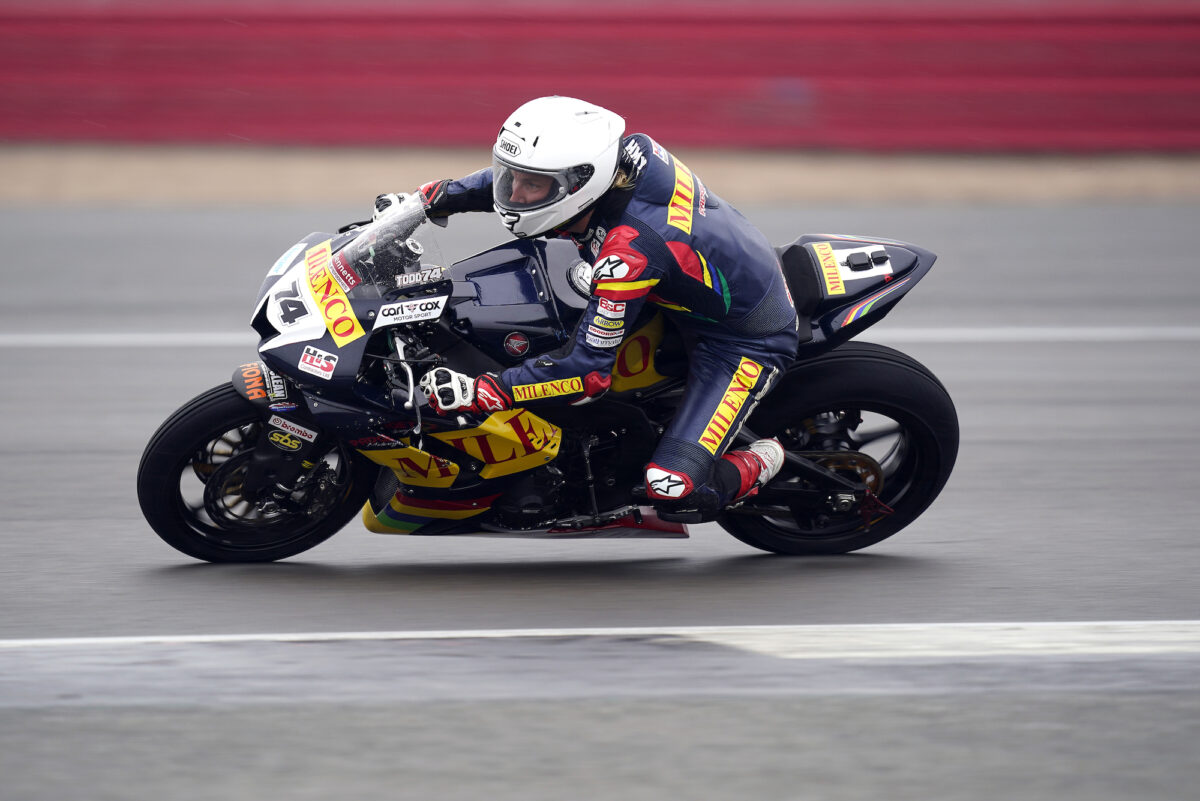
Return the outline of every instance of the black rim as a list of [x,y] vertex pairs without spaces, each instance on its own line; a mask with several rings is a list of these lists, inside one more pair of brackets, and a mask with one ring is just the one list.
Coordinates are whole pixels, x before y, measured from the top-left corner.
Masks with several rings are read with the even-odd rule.
[[[888,508],[896,510],[915,494],[920,485],[923,460],[919,440],[913,427],[903,422],[903,415],[886,409],[838,408],[806,413],[795,426],[772,432],[787,450],[819,463],[837,473],[866,484]],[[841,513],[798,505],[793,507],[757,505],[744,511],[753,513],[779,534],[802,540],[827,540],[842,537],[879,523],[888,515],[879,511],[864,515],[860,508]],[[811,488],[810,484],[790,471],[786,463],[770,486],[793,484]]]
[[351,461],[338,447],[333,447],[322,456],[302,487],[287,499],[290,508],[261,506],[253,503],[242,494],[242,477],[251,458],[261,429],[261,423],[255,419],[225,424],[206,436],[176,471],[178,478],[176,501],[180,514],[189,529],[210,544],[226,550],[255,551],[285,547],[308,537],[337,506],[348,490]]

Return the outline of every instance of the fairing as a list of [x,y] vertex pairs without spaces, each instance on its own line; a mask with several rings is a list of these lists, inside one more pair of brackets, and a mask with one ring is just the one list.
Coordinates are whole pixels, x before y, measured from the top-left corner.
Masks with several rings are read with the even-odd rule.
[[[553,526],[553,508],[567,472],[580,460],[580,443],[591,429],[607,431],[617,438],[593,452],[623,485],[596,490],[604,509],[621,508],[656,439],[654,415],[670,415],[687,365],[678,334],[653,307],[632,325],[616,356],[609,395],[581,409],[548,407],[535,414],[521,407],[480,419],[435,416],[415,389],[415,380],[437,360],[468,373],[500,370],[568,345],[587,301],[570,287],[567,271],[580,260],[573,246],[561,241],[518,241],[498,246],[448,267],[440,260],[437,233],[411,203],[390,220],[337,234],[313,233],[291,247],[272,267],[260,291],[252,323],[260,335],[261,379],[278,385],[274,391],[260,386],[253,365],[242,366],[243,389],[297,406],[279,417],[336,438],[384,469],[362,517],[369,530],[388,533],[517,535],[522,536],[687,536],[682,528],[627,511],[597,526]],[[802,338],[799,357],[829,349],[882,317],[931,267],[934,254],[906,243],[835,235],[806,235],[780,251],[787,280],[810,336]]]
[[808,234],[778,249],[788,286],[800,317],[801,339],[798,354],[799,358],[810,358],[846,341],[883,318],[894,306],[931,268],[937,256],[932,252],[905,242],[852,235]]

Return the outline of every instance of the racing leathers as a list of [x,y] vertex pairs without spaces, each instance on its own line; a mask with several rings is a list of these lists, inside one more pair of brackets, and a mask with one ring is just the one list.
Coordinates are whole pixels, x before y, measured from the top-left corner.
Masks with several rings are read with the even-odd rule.
[[[668,507],[720,509],[746,490],[747,467],[737,457],[720,460],[742,423],[796,353],[798,340],[797,317],[776,253],[764,235],[731,206],[713,194],[687,166],[644,133],[623,138],[618,182],[592,206],[586,233],[573,235],[583,260],[593,265],[590,300],[571,341],[560,351],[535,357],[502,372],[496,381],[516,405],[536,407],[540,403],[585,403],[608,390],[617,350],[647,302],[660,308],[682,333],[689,357],[687,388],[678,411],[659,442],[645,473],[647,497]],[[458,180],[433,181],[420,189],[431,216],[492,209],[492,170],[484,169]]]

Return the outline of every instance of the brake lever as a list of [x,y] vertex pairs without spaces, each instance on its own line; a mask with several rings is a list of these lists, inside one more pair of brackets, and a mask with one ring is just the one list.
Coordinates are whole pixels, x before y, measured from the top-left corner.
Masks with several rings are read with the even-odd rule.
[[416,422],[411,433],[417,437],[417,450],[423,449],[423,440],[421,436],[422,424],[420,405],[415,401],[416,385],[414,375],[408,363],[404,358],[404,343],[393,330],[393,345],[396,350],[399,362],[405,373],[408,383],[408,397],[403,404],[405,409],[411,410],[416,418]]

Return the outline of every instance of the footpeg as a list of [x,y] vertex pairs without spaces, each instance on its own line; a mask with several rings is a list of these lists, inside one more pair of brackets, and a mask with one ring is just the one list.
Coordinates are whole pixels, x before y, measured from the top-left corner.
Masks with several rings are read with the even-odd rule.
[[715,517],[709,517],[699,510],[683,511],[668,511],[661,508],[656,508],[655,512],[660,519],[669,522],[673,522],[687,524],[698,524],[706,522],[711,522]]

